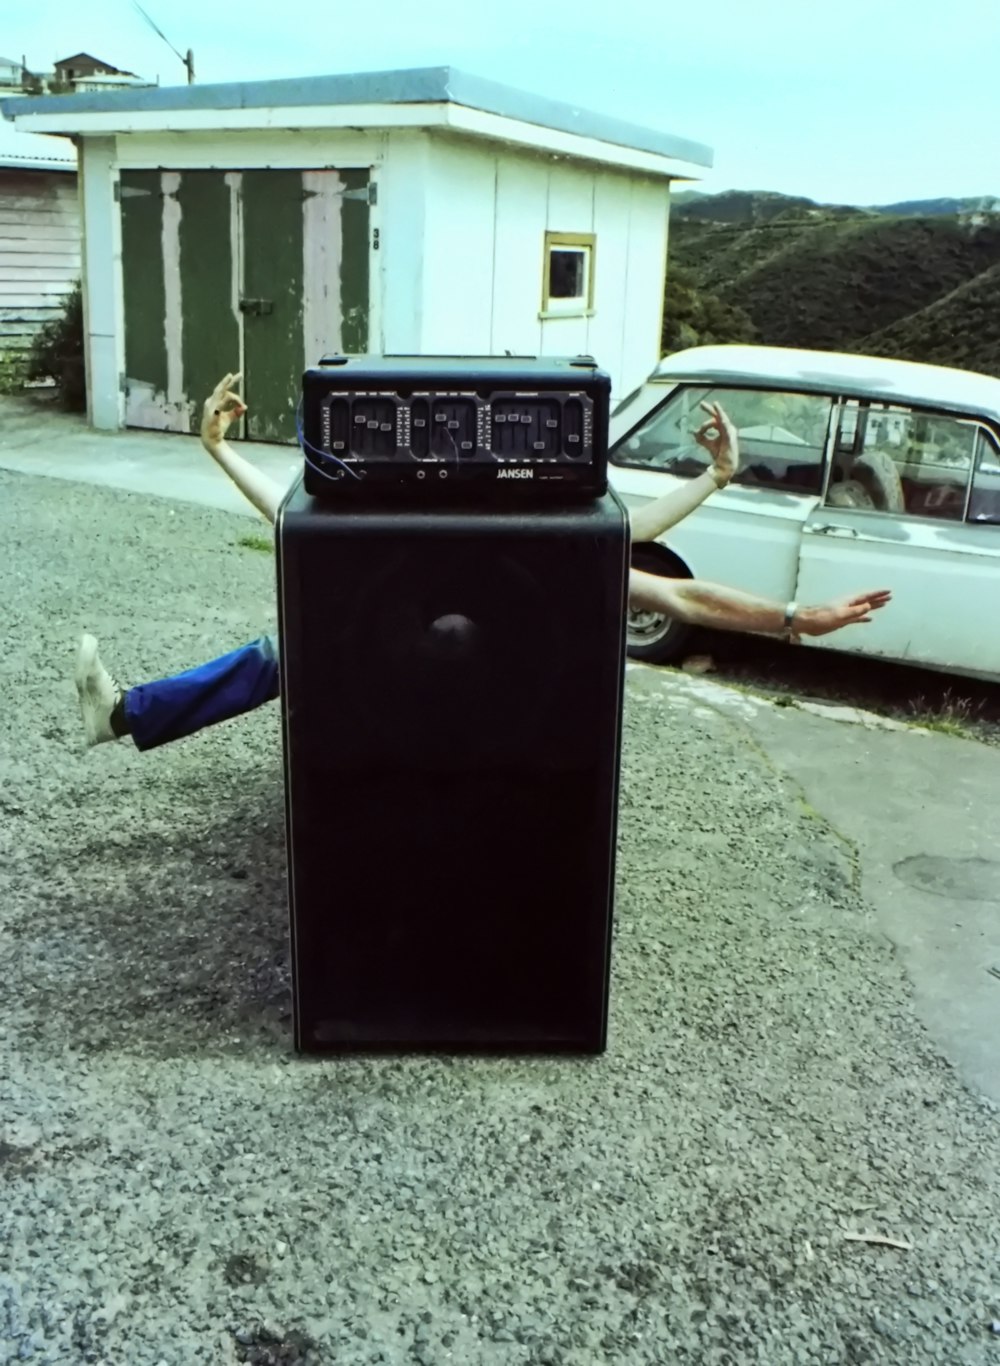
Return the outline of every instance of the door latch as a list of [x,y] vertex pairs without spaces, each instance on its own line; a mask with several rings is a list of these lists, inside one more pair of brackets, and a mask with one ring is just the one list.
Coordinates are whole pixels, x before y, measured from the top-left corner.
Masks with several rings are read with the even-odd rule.
[[258,316],[270,315],[273,311],[274,300],[262,298],[248,298],[244,297],[239,300],[239,308],[242,313]]
[[856,538],[859,534],[856,529],[842,525],[832,524],[817,524],[808,528],[812,533],[817,534]]

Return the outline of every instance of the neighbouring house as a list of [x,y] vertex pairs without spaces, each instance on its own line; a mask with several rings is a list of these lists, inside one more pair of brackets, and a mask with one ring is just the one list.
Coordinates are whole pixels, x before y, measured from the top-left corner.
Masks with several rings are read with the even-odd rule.
[[696,180],[712,162],[708,148],[665,133],[489,82],[445,67],[288,80],[116,91],[11,101],[0,106],[17,127],[77,139],[85,236],[84,277],[89,416],[95,426],[193,431],[206,389],[226,370],[243,370],[250,438],[293,440],[301,371],[327,351],[403,354],[593,354],[611,374],[618,395],[642,382],[659,357],[671,182]]
[[62,138],[20,131],[0,120],[0,351],[28,352],[35,335],[44,323],[59,315],[67,295],[81,274],[81,236],[77,189],[77,162],[74,146]]
[[25,58],[18,61],[0,56],[0,98],[9,93],[22,93],[36,96],[105,89],[111,90],[126,87],[145,87],[153,84],[130,72],[121,70],[86,53],[80,53],[56,62],[50,72],[40,72],[29,68]]
[[0,97],[8,93],[20,91],[22,86],[24,66],[22,61],[16,61],[10,58],[0,56]]
[[53,75],[50,79],[55,86],[75,90],[118,89],[124,87],[146,86],[150,84],[134,73],[121,70],[86,53],[79,53],[55,62]]

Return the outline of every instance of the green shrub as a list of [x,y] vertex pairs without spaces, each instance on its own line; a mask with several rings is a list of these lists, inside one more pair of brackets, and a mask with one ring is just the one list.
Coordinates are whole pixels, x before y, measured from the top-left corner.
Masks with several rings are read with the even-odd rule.
[[661,349],[665,355],[693,346],[726,343],[743,343],[756,341],[756,331],[747,313],[712,291],[697,283],[694,272],[685,266],[673,264],[670,268],[667,277]]
[[27,381],[29,364],[28,358],[23,351],[0,351],[0,395],[10,395],[20,393],[24,388]]
[[55,381],[63,407],[71,411],[83,411],[86,406],[86,380],[85,376],[82,290],[79,280],[66,299],[62,314],[44,325],[35,338],[28,370],[28,379],[35,380],[50,378]]

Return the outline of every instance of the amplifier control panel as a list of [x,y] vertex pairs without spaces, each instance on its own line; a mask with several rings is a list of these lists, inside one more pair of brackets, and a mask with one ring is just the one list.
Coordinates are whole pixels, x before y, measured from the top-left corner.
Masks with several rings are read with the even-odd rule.
[[567,495],[602,496],[607,486],[607,433],[611,383],[590,358],[355,358],[329,358],[304,376],[302,440],[306,463],[305,484],[310,493],[353,492],[352,485],[393,486],[425,496],[429,485],[503,489],[511,485]]

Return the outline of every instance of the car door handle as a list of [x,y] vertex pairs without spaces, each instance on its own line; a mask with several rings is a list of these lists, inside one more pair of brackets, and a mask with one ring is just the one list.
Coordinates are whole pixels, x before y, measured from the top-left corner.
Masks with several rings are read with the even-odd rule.
[[807,528],[808,531],[817,534],[856,538],[859,534],[856,529],[838,524],[816,524]]

